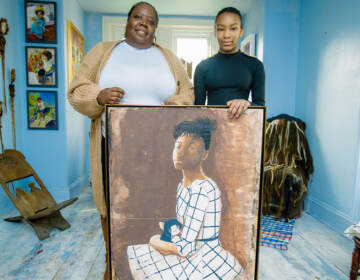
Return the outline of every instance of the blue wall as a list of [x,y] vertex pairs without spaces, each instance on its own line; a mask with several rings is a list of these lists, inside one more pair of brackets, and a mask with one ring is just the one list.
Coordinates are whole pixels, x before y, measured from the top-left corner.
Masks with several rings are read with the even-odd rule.
[[266,101],[268,108],[268,116],[272,116],[284,113],[294,115],[295,111],[295,105],[296,83],[298,58],[299,38],[299,20],[300,0],[265,0],[264,37],[264,51],[263,60],[266,71]]
[[314,178],[309,190],[309,211],[314,215],[340,232],[350,223],[359,218],[359,192],[356,188],[356,179],[359,151],[360,119],[360,54],[359,50],[360,40],[360,20],[358,16],[360,9],[360,2],[356,0],[340,1],[329,1],[325,0],[311,1],[304,0],[301,11],[301,21],[298,76],[296,99],[296,114],[307,123],[307,133],[314,158],[315,170]]
[[102,16],[104,15],[91,13],[86,13],[85,16],[85,24],[86,28],[85,33],[85,51],[86,53],[98,43],[102,41]]
[[[84,22],[82,11],[76,2],[68,0],[57,0],[57,44],[43,44],[25,43],[24,0],[1,0],[0,5],[0,16],[9,19],[10,31],[6,37],[7,41],[6,52],[6,87],[8,86],[10,69],[15,67],[17,76],[15,85],[16,95],[15,109],[16,113],[17,149],[23,153],[27,160],[38,174],[56,201],[61,201],[76,195],[82,186],[88,184],[87,143],[87,122],[80,115],[73,112],[67,105],[66,96],[67,81],[66,74],[66,19],[70,18],[79,28],[83,28]],[[26,83],[25,46],[41,46],[57,47],[57,60],[58,84],[57,88],[27,88]],[[28,130],[27,125],[26,90],[53,90],[57,92],[58,106],[58,130]],[[3,119],[4,135],[5,148],[12,148],[11,121],[10,109]],[[0,193],[0,215],[15,209],[8,197],[1,188]],[[64,6],[67,9],[67,17],[64,19]],[[68,14],[70,10],[73,14]],[[69,127],[69,123],[74,124]]]
[[256,49],[256,57],[261,60],[263,60],[263,56],[264,26],[265,4],[264,0],[254,0],[251,9],[245,14],[243,14],[243,23],[244,33],[242,39],[246,38],[250,33],[255,33],[256,37],[255,47]]
[[[73,109],[67,101],[65,102],[66,118],[66,137],[67,151],[67,170],[68,174],[67,183],[70,192],[70,196],[74,196],[78,194],[81,189],[89,183],[89,138],[90,120]],[[83,36],[85,36],[84,30],[85,22],[85,15],[83,11],[76,1],[70,0],[63,0],[63,7],[65,12],[62,25],[67,26],[67,22],[70,21],[74,24]],[[64,32],[63,42],[67,43],[67,32]],[[67,59],[67,50],[65,47],[65,56]],[[66,83],[66,91],[68,87]],[[67,74],[67,68],[66,70],[66,76]]]
[[[8,85],[10,81],[10,71],[12,67],[16,69],[17,78],[15,82],[15,112],[17,113],[15,117],[17,131],[16,135],[17,139],[17,146],[21,146],[23,139],[21,133],[20,124],[23,123],[23,117],[20,113],[21,104],[20,100],[24,94],[24,88],[21,82],[22,78],[19,72],[19,63],[25,64],[19,58],[19,53],[24,51],[22,45],[17,43],[24,39],[20,37],[19,30],[24,26],[18,21],[20,20],[18,10],[23,7],[20,6],[18,1],[8,0],[2,0],[0,3],[0,18],[7,18],[10,29],[9,33],[5,37],[6,41],[5,58],[5,83],[8,105],[10,105],[10,102],[8,90]],[[3,115],[2,122],[2,133],[5,149],[12,149],[12,127],[10,106],[8,106],[8,111]],[[0,188],[0,215],[15,208],[1,186]],[[0,66],[0,100],[3,101],[3,88],[2,69]]]

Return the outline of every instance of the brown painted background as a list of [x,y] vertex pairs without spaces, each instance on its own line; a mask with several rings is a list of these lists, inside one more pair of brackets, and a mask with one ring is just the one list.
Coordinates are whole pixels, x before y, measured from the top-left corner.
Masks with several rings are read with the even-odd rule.
[[230,120],[227,116],[227,109],[223,108],[165,107],[111,107],[109,111],[109,166],[111,257],[113,279],[131,279],[126,253],[126,246],[131,245],[148,243],[151,236],[162,233],[157,223],[161,220],[176,216],[175,208],[177,186],[182,177],[182,173],[174,168],[172,160],[172,151],[175,140],[172,135],[174,126],[185,120],[193,120],[199,117],[208,117],[217,121],[217,127],[212,136],[208,158],[203,165],[205,173],[217,183],[220,190],[223,205],[220,238],[223,248],[235,256],[247,272],[247,279],[254,279],[257,235],[258,209],[261,160],[261,150],[263,130],[263,109],[250,109],[238,120]]

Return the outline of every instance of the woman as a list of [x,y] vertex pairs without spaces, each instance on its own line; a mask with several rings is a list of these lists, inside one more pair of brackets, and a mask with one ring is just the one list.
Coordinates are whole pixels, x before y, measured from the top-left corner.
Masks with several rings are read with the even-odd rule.
[[204,105],[207,97],[207,105],[225,105],[229,106],[229,114],[230,118],[237,118],[247,109],[250,104],[248,100],[251,91],[252,105],[265,105],[265,79],[264,68],[262,62],[255,58],[246,55],[239,50],[239,39],[243,35],[242,18],[240,11],[232,7],[227,7],[218,12],[215,22],[215,32],[219,46],[219,50],[218,54],[203,61],[197,66],[194,77],[195,101],[195,105]]
[[97,45],[87,54],[68,91],[68,99],[74,109],[91,118],[90,147],[90,160],[91,178],[95,203],[102,217],[102,222],[105,240],[108,236],[106,221],[107,214],[103,187],[105,183],[104,177],[105,171],[104,140],[105,130],[103,121],[105,104],[146,104],[153,105],[168,104],[191,105],[194,99],[192,86],[182,65],[176,56],[170,51],[155,44],[155,31],[158,24],[158,13],[151,4],[144,2],[138,2],[129,10],[124,41],[104,42]]
[[173,238],[172,242],[162,241],[160,235],[156,235],[150,238],[149,244],[129,246],[127,250],[129,264],[133,278],[137,280],[142,279],[191,279],[195,280],[208,279],[234,279],[240,275],[243,270],[236,258],[222,248],[219,238],[219,234],[221,219],[221,201],[220,192],[215,182],[204,173],[202,166],[203,161],[207,159],[211,138],[211,134],[215,127],[215,122],[206,118],[192,121],[185,121],[177,125],[174,130],[175,145],[173,152],[173,161],[175,168],[182,171],[183,179],[179,184],[177,189],[176,208],[177,218],[183,225],[181,234]]

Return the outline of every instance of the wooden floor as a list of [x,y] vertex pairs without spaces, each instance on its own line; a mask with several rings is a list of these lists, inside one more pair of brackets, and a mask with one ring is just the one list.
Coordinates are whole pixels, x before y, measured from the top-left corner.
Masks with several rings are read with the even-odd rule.
[[[86,188],[81,194],[79,200],[62,211],[63,216],[70,222],[71,228],[62,232],[55,229],[49,238],[43,241],[39,241],[31,227],[25,223],[12,223],[4,222],[2,216],[0,223],[0,279],[5,280],[63,280],[102,279],[104,270],[105,250],[99,216],[94,206],[90,188]],[[348,279],[353,245],[351,240],[339,235],[308,215],[304,215],[295,222],[294,236],[287,251],[282,251],[270,248],[260,247],[259,280],[286,280],[299,279],[303,280],[318,279],[332,279],[337,280]],[[10,213],[7,217],[18,213]]]

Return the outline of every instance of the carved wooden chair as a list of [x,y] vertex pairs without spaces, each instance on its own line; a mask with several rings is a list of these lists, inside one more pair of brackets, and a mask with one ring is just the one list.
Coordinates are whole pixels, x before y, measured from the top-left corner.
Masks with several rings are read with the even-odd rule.
[[[58,204],[56,202],[29,163],[26,162],[23,154],[16,150],[5,150],[3,154],[0,154],[0,183],[4,190],[18,210],[20,212],[21,216],[6,218],[5,221],[12,222],[18,222],[24,219],[27,223],[31,225],[40,240],[42,240],[48,237],[52,228],[57,228],[63,231],[71,226],[63,217],[60,212],[61,209],[71,204],[77,200],[77,197]],[[13,193],[9,187],[14,182],[26,178],[30,180],[36,180],[28,184],[30,191],[29,193],[19,188],[14,189]],[[35,182],[41,187],[39,189],[36,185]]]

